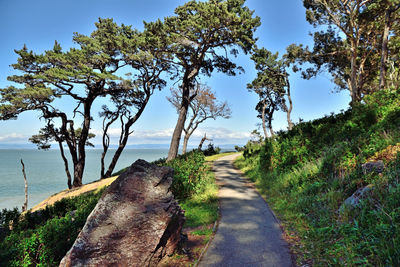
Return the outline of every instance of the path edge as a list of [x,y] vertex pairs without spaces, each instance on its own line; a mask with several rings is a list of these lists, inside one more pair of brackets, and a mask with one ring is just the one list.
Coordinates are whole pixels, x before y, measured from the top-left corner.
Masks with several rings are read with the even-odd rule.
[[[197,267],[198,266],[207,250],[208,250],[209,246],[214,238],[221,219],[220,200],[219,196],[218,199],[218,218],[215,222],[213,228],[213,233],[212,237],[209,240],[206,245],[203,249],[200,255],[193,265],[193,267]],[[215,160],[213,163],[213,168],[215,167]],[[220,185],[218,185],[218,192],[220,188]],[[217,160],[216,161],[223,159],[224,157],[221,158]],[[236,168],[233,164],[231,165],[235,168]],[[232,160],[232,164],[234,161],[235,160]],[[239,156],[241,155],[238,155],[235,159]],[[228,156],[224,156],[226,157]],[[216,180],[216,177],[215,178]]]
[[[254,182],[250,180],[250,178],[240,169],[235,165],[235,160],[239,157],[237,157],[233,160],[232,161],[232,165],[236,171],[237,170],[240,173],[246,182],[250,184],[257,193],[264,201],[269,210],[278,224],[281,230],[282,234],[283,234],[287,235],[286,231],[281,221],[275,213],[268,203],[268,202],[262,195],[259,191]],[[292,266],[294,267],[298,266],[296,264],[296,255],[292,252],[291,248],[291,244],[287,241],[285,240],[286,243],[291,257]],[[243,154],[244,153],[240,154],[243,155]]]

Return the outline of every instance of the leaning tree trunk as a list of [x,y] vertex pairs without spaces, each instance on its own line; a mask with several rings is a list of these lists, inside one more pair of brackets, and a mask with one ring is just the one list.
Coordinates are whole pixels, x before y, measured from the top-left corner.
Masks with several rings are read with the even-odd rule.
[[25,195],[25,198],[24,203],[22,207],[22,212],[26,211],[28,206],[28,186],[25,170],[25,166],[22,159],[20,161],[22,166],[22,170],[24,178]]
[[201,140],[199,144],[198,149],[200,152],[202,149],[202,147],[204,143],[206,140],[211,141],[212,141],[212,139],[208,139],[205,133],[204,136]]
[[111,161],[107,171],[104,176],[106,178],[111,177],[113,171],[117,163],[119,158],[123,151],[127,143],[130,133],[130,127],[131,127],[133,123],[128,122],[124,130],[123,137]]
[[110,143],[110,138],[108,134],[108,130],[111,125],[117,120],[119,116],[117,115],[113,115],[110,120],[106,124],[105,122],[107,118],[107,117],[104,118],[103,123],[103,138],[102,136],[103,151],[102,153],[100,163],[101,161],[101,168],[100,175],[101,179],[106,178],[105,175],[105,157],[107,153]]
[[[170,147],[168,154],[167,161],[168,162],[172,160],[177,157],[178,153],[181,136],[184,126],[186,119],[187,113],[189,109],[190,101],[190,90],[191,82],[195,79],[199,72],[201,65],[199,62],[203,62],[205,55],[205,51],[200,53],[197,61],[198,63],[197,66],[192,69],[187,69],[183,77],[182,86],[182,100],[177,123],[174,130],[171,140]],[[194,97],[196,96],[191,96]]]
[[[120,157],[127,143],[130,133],[131,135],[130,128],[138,119],[139,119],[148,103],[149,100],[152,94],[150,90],[146,91],[146,97],[142,104],[142,105],[138,111],[136,112],[135,116],[129,118],[125,125],[122,129],[120,139],[119,145],[115,153],[114,154],[110,164],[107,171],[104,175],[104,179],[105,178],[111,177],[111,176]],[[121,116],[121,124],[123,124],[124,123]]]
[[71,175],[69,170],[68,161],[64,153],[64,148],[63,150],[62,142],[58,141],[59,145],[61,156],[64,162],[65,171],[67,176],[67,184],[69,189],[73,188],[72,187],[71,180]]
[[182,132],[183,131],[189,106],[189,98],[190,94],[189,81],[186,80],[186,83],[184,80],[183,85],[182,96],[181,107],[179,112],[179,116],[172,137],[169,151],[168,153],[167,162],[172,160],[173,159],[178,155],[178,151]]
[[74,173],[73,188],[82,186],[82,182],[85,165],[86,155],[85,147],[86,145],[89,133],[91,118],[90,110],[93,102],[96,97],[92,95],[88,97],[88,101],[83,104],[84,109],[83,114],[84,119],[81,132],[79,139],[78,146],[78,161],[74,165]]

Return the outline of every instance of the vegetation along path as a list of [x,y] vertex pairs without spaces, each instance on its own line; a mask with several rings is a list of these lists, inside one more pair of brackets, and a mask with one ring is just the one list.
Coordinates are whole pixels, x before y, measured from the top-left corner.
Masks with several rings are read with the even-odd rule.
[[287,243],[283,239],[279,224],[266,203],[258,193],[247,183],[238,170],[233,167],[233,160],[240,154],[234,154],[222,158],[214,162],[214,169],[217,181],[221,187],[219,193],[221,212],[221,217],[216,234],[207,251],[201,260],[199,266],[293,266]]

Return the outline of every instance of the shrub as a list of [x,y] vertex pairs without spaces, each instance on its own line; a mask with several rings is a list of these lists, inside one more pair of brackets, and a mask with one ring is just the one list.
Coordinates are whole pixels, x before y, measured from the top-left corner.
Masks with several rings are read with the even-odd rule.
[[248,142],[244,147],[243,156],[246,158],[254,157],[254,156],[258,155],[261,149],[262,145],[263,144],[259,142],[249,141]]
[[33,213],[28,212],[21,216],[17,209],[9,211],[3,210],[0,215],[0,219],[3,226],[8,226],[11,220],[13,221],[13,230],[6,232],[0,243],[0,266],[56,266],[70,248],[84,225],[88,216],[95,206],[104,189],[96,192],[87,193],[73,198],[66,198],[59,201],[43,210]]
[[260,152],[259,163],[260,166],[263,171],[270,171],[272,167],[273,146],[272,144],[273,140],[274,139],[266,139],[263,146],[262,147]]
[[203,154],[206,156],[213,156],[211,155],[219,154],[221,150],[219,147],[213,147],[215,146],[211,143],[210,143],[207,148],[208,149],[203,150]]
[[179,156],[175,159],[165,164],[174,169],[174,177],[172,187],[172,191],[175,197],[179,199],[183,199],[189,197],[195,193],[199,192],[203,189],[204,182],[203,178],[205,177],[206,171],[205,158],[203,153],[198,151],[193,151]]

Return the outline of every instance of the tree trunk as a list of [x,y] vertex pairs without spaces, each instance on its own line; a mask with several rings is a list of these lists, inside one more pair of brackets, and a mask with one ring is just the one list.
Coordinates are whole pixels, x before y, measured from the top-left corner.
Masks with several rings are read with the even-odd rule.
[[25,167],[22,158],[21,160],[22,170],[24,178],[25,195],[25,199],[24,203],[22,207],[22,212],[26,211],[28,206],[28,185],[25,171]]
[[268,136],[267,135],[266,122],[265,115],[265,111],[267,107],[267,105],[265,101],[264,101],[262,109],[262,125],[264,133],[265,140]]
[[110,142],[110,138],[108,134],[108,130],[111,125],[118,119],[118,115],[113,115],[110,120],[106,124],[105,122],[107,118],[105,117],[103,121],[103,134],[102,139],[103,151],[101,157],[101,171],[100,175],[101,179],[106,178],[105,175],[105,157],[107,153],[109,146]]
[[287,110],[287,114],[288,130],[292,130],[294,125],[292,121],[291,120],[291,114],[293,107],[293,105],[291,97],[290,84],[288,78],[289,77],[285,77],[287,85],[287,95],[289,103],[289,108]]
[[274,111],[272,110],[268,117],[268,127],[270,131],[271,136],[272,138],[275,137],[275,134],[273,130],[272,125],[273,113]]
[[380,69],[380,78],[379,85],[380,89],[384,89],[386,84],[386,72],[387,68],[388,48],[389,34],[391,21],[390,17],[391,13],[391,9],[387,9],[385,13],[385,19],[383,35],[382,40],[381,56]]
[[104,146],[104,142],[103,144],[103,151],[101,157],[101,171],[100,175],[101,179],[102,179],[106,178],[105,173],[105,164],[104,160],[107,152],[108,150],[108,146]]
[[120,156],[122,153],[127,143],[130,133],[130,128],[134,122],[131,120],[126,123],[123,135],[123,137],[110,163],[107,171],[105,174],[105,178],[111,177],[111,176]]
[[202,150],[202,146],[205,141],[207,140],[211,141],[211,139],[208,139],[206,135],[206,133],[203,138],[201,140],[199,144],[198,149],[199,150],[201,151]]
[[351,102],[351,106],[359,102],[358,90],[357,81],[356,61],[357,59],[357,45],[354,44],[354,42],[351,42],[351,63],[350,82],[350,89],[352,101]]
[[69,170],[68,161],[66,157],[65,158],[64,150],[62,144],[62,142],[58,141],[61,155],[64,162],[65,171],[67,176],[67,184],[69,189],[73,188],[72,187],[71,180],[71,175]]
[[182,153],[182,154],[186,154],[187,150],[188,141],[190,137],[189,134],[185,133],[184,138]]
[[175,159],[178,153],[179,146],[182,132],[183,131],[189,106],[190,89],[188,80],[184,80],[182,84],[183,88],[182,93],[182,98],[181,107],[179,112],[179,116],[173,133],[170,145],[170,148],[168,153],[167,162],[173,160],[171,159]]
[[[142,105],[135,115],[134,117],[130,117],[123,128],[121,132],[120,140],[119,145],[115,153],[114,154],[110,164],[107,171],[104,175],[104,179],[105,178],[111,177],[112,174],[119,159],[119,158],[123,151],[126,145],[128,140],[131,133],[130,131],[130,127],[139,119],[144,110],[147,105],[152,93],[150,90],[146,90],[146,97]],[[121,118],[121,123],[123,123],[123,121]]]
[[83,114],[84,119],[82,127],[81,133],[78,144],[78,160],[74,166],[74,173],[73,188],[82,186],[82,182],[84,170],[85,166],[86,154],[85,148],[89,133],[91,119],[91,115],[90,112],[92,104],[95,98],[94,96],[88,96],[88,101],[83,104],[84,109]]

